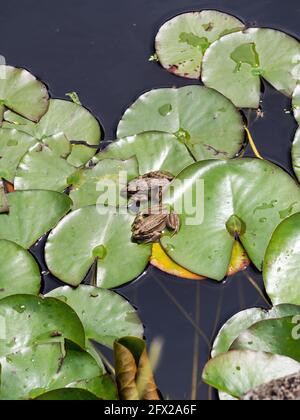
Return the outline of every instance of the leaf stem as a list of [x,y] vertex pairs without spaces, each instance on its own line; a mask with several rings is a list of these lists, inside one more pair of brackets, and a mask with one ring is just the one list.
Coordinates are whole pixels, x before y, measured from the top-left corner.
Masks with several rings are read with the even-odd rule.
[[265,160],[259,152],[256,146],[253,138],[251,134],[249,129],[245,126],[245,131],[246,131],[249,142],[250,145],[255,155],[258,159]]

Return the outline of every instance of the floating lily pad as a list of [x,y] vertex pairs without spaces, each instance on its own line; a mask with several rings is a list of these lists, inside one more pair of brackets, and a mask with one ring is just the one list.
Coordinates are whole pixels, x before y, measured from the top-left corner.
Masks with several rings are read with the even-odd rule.
[[244,125],[242,116],[229,100],[215,91],[201,86],[188,86],[180,89],[161,89],[153,90],[141,96],[125,113],[119,125],[117,136],[121,138],[149,131],[161,131],[175,135],[182,143],[186,145],[196,160],[227,158],[232,158],[240,152],[244,143]]
[[0,239],[4,239],[9,240],[25,248],[30,248],[40,238],[55,226],[64,215],[69,211],[71,204],[70,198],[63,194],[47,191],[22,191],[11,193],[7,195],[10,213],[0,215]]
[[160,398],[148,357],[146,346],[144,341],[135,337],[124,337],[114,343],[114,351],[116,371],[116,379],[121,400],[160,400]]
[[[1,370],[1,383],[0,400],[9,400],[34,399],[49,391],[69,387],[83,388],[89,391],[89,382],[103,374],[96,362],[89,354],[83,351],[64,349],[60,343],[52,343],[50,344],[42,344],[27,348],[23,348],[19,351],[6,357],[0,358]],[[91,388],[95,388],[93,383]]]
[[264,280],[267,292],[273,304],[287,303],[300,305],[300,255],[299,251],[300,243],[300,212],[287,219],[278,226],[273,235],[265,256],[264,269]]
[[7,213],[9,210],[7,198],[4,182],[0,180],[0,214],[3,213]]
[[89,401],[96,400],[100,400],[96,396],[88,391],[80,389],[70,388],[64,388],[66,389],[61,389],[53,391],[50,391],[34,399],[36,400],[51,401],[72,401],[91,400]]
[[299,128],[296,134],[292,148],[292,158],[294,171],[300,183],[300,130]]
[[36,296],[26,295],[14,295],[0,300],[0,315],[5,324],[1,329],[0,350],[0,356],[11,354],[36,344],[56,342],[63,342],[64,339],[68,339],[83,348],[85,347],[85,335],[83,327],[77,315],[69,306],[64,303],[52,298],[43,299]]
[[69,287],[58,288],[47,295],[56,298],[65,302],[75,310],[82,322],[84,327],[87,339],[92,340],[112,348],[115,340],[128,335],[142,338],[144,330],[136,311],[124,298],[113,292],[107,290],[89,286],[80,286],[75,290]]
[[298,84],[293,94],[293,109],[295,118],[300,125],[300,84]]
[[[226,275],[232,254],[232,250],[235,239],[239,238],[248,256],[258,269],[262,270],[264,255],[274,230],[282,220],[300,210],[300,189],[293,179],[280,168],[268,162],[255,159],[245,158],[245,159],[214,161],[196,163],[182,172],[171,187],[171,197],[165,199],[165,204],[170,206],[181,217],[181,227],[178,234],[172,236],[166,232],[160,241],[166,252],[176,263],[197,274],[217,280],[223,280]],[[193,206],[187,210],[186,203],[197,203],[197,212]],[[203,192],[203,181],[205,187]]]
[[294,316],[277,319],[269,319],[261,321],[253,325],[248,329],[242,332],[235,341],[230,349],[239,350],[245,350],[245,349],[257,351],[263,351],[269,353],[276,354],[289,357],[299,362],[300,362],[300,347],[297,343],[293,334],[295,327]]
[[161,170],[168,172],[175,176],[188,166],[195,162],[186,148],[174,135],[160,132],[148,132],[125,138],[116,141],[110,144],[106,149],[95,156],[95,159],[101,160],[112,159],[120,159],[125,160],[135,156],[138,162],[140,176],[151,172]]
[[3,105],[7,108],[14,111],[32,121],[37,121],[47,112],[49,95],[46,86],[39,81],[31,74],[27,70],[16,68],[9,66],[1,65],[0,68],[1,73],[0,84],[0,99],[1,105]]
[[39,267],[37,263],[31,254],[16,244],[5,240],[0,240],[0,300],[10,295],[21,294],[27,294],[38,295],[41,288],[41,279]]
[[14,129],[0,128],[0,177],[5,179],[8,181],[13,182],[15,176],[16,170],[21,160],[28,150],[36,144],[36,140],[31,136],[27,134]]
[[259,108],[261,86],[260,77],[264,78],[279,91],[291,98],[300,75],[300,43],[295,39],[282,32],[276,30],[251,28],[245,31],[228,35],[213,43],[206,52],[203,61],[202,79],[205,85],[220,92],[232,101],[237,107],[252,108]]
[[220,331],[214,343],[212,353],[213,358],[223,353],[226,353],[241,333],[260,321],[268,319],[273,319],[284,318],[284,317],[300,315],[300,307],[295,305],[278,305],[268,311],[258,308],[254,308],[243,311],[237,314],[228,321],[225,324]]
[[224,35],[244,29],[244,24],[233,16],[213,10],[206,10],[201,12],[192,12],[179,15],[165,23],[160,29],[156,39],[156,53],[163,67],[176,75],[192,79],[200,79],[202,59],[205,52],[210,45]]
[[127,199],[121,196],[122,189],[126,187],[128,182],[139,177],[139,172],[138,164],[136,158],[131,158],[131,159],[124,161],[109,159],[101,161],[93,168],[83,170],[75,175],[73,183],[73,187],[71,191],[70,196],[73,202],[73,210],[78,209],[86,206],[100,204],[104,205],[107,204],[107,192],[108,188],[112,188],[116,193],[115,205],[127,205]]
[[132,280],[142,274],[148,263],[151,252],[151,246],[137,245],[131,241],[131,226],[135,217],[128,214],[124,208],[123,214],[117,214],[115,209],[99,205],[82,208],[71,213],[63,219],[51,233],[46,245],[45,254],[48,267],[55,276],[69,285],[78,286],[83,280],[93,264],[95,269],[94,280],[96,285],[103,288],[115,288]]
[[248,350],[238,351],[235,350],[221,355],[209,361],[204,370],[203,379],[207,384],[235,397],[240,398],[251,390],[256,388],[261,385],[269,382],[275,379],[279,379],[286,376],[298,373],[300,369],[300,364],[294,360],[287,357],[252,351]]
[[18,167],[15,179],[14,184],[16,190],[39,190],[39,189],[62,192],[69,186],[69,178],[78,170],[72,166],[64,159],[59,156],[48,148],[44,148],[41,150],[33,151],[26,154]]

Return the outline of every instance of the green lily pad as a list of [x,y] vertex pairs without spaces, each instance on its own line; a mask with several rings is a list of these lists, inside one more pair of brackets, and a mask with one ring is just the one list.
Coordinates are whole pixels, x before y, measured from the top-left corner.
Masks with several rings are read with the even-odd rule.
[[292,159],[294,171],[300,183],[300,129],[298,129],[293,143],[292,150]]
[[87,286],[80,286],[75,290],[69,287],[64,287],[56,289],[47,295],[61,300],[65,302],[75,310],[82,322],[84,327],[87,339],[92,340],[109,347],[112,348],[115,341],[125,336],[130,336],[142,338],[144,329],[135,309],[122,297],[116,293],[108,290]]
[[32,255],[15,243],[4,240],[0,240],[0,300],[8,296],[18,294],[27,294],[38,295],[41,288],[41,279],[39,267]]
[[82,171],[75,175],[73,185],[70,196],[73,202],[73,210],[81,208],[86,206],[100,204],[104,205],[107,204],[107,198],[106,193],[108,188],[114,188],[116,192],[116,206],[125,205],[128,201],[121,196],[122,189],[126,187],[128,182],[139,177],[139,170],[136,158],[132,158],[125,161],[111,159],[107,159],[99,162],[94,168],[82,170]]
[[101,376],[102,372],[94,359],[87,353],[83,351],[65,349],[60,343],[49,343],[32,346],[34,347],[24,348],[17,352],[6,357],[0,358],[1,372],[1,381],[0,400],[16,400],[33,399],[42,395],[48,391],[69,387],[89,390],[89,382],[95,378]]
[[25,133],[19,131],[15,129],[1,128],[0,131],[0,177],[5,179],[8,181],[13,183],[16,171],[17,168],[21,160],[28,150],[36,144],[36,140],[31,136]]
[[38,344],[56,342],[62,343],[64,339],[68,339],[82,348],[85,348],[85,335],[83,327],[76,313],[66,304],[55,299],[49,298],[45,299],[31,295],[14,295],[0,300],[0,316],[5,325],[2,324],[0,344],[0,356],[4,356],[21,351],[25,348]]
[[39,397],[35,398],[35,400],[51,401],[70,401],[93,400],[100,400],[96,396],[89,392],[85,390],[73,388],[64,388],[66,389],[61,389],[53,391],[50,391],[44,394]]
[[261,76],[279,91],[291,98],[300,75],[300,43],[295,39],[282,32],[276,30],[251,28],[245,31],[228,35],[215,42],[207,50],[203,59],[202,79],[205,85],[220,92],[232,101],[237,107],[248,108],[259,108],[261,85],[260,78]]
[[287,303],[300,305],[300,256],[299,252],[300,236],[300,212],[285,220],[278,226],[273,235],[266,253],[264,265],[264,280],[267,293],[274,304]]
[[41,150],[33,151],[26,154],[18,167],[14,183],[15,190],[39,190],[39,189],[62,192],[69,186],[69,178],[78,170],[72,166],[64,159],[59,156],[48,148],[44,148]]
[[159,132],[148,132],[141,134],[121,139],[110,144],[106,149],[94,157],[100,161],[108,159],[120,159],[125,160],[133,157],[134,155],[138,162],[139,174],[144,175],[151,172],[161,170],[171,173],[175,176],[188,166],[195,162],[194,161],[187,149],[176,137],[171,134]]
[[151,246],[137,245],[131,241],[131,226],[135,217],[126,213],[126,207],[122,213],[116,213],[115,209],[98,205],[82,208],[71,213],[63,219],[51,233],[46,244],[45,252],[46,262],[50,271],[58,278],[69,285],[78,286],[83,280],[91,267],[95,263],[95,285],[104,288],[114,288],[133,280],[142,274],[148,263],[151,252]]
[[32,121],[37,121],[44,115],[47,110],[49,97],[47,89],[45,85],[39,81],[31,74],[27,70],[1,65],[0,68],[1,73],[0,84],[0,99],[1,105],[3,105],[7,108],[14,111]]
[[257,351],[264,351],[264,352],[286,356],[300,362],[300,347],[293,335],[293,330],[295,329],[294,316],[277,319],[269,319],[260,321],[241,333],[232,345],[231,349],[238,350],[245,350],[245,349]]
[[294,360],[287,357],[260,352],[245,350],[239,351],[236,350],[220,355],[208,362],[203,373],[203,381],[216,388],[220,391],[225,392],[237,398],[240,398],[251,390],[256,388],[261,385],[286,376],[298,373],[300,369],[300,364]]
[[156,53],[163,67],[169,71],[179,76],[194,79],[200,79],[202,59],[205,52],[210,45],[224,35],[245,29],[244,24],[233,16],[213,10],[205,10],[200,12],[192,12],[179,15],[165,23],[160,29],[156,38]]
[[118,127],[118,138],[126,137],[149,131],[161,131],[175,135],[180,141],[186,145],[196,160],[231,158],[237,155],[242,149],[244,142],[244,125],[242,116],[229,100],[215,91],[201,86],[188,86],[180,89],[161,89],[153,90],[141,96],[125,113]]
[[[269,162],[256,159],[243,159],[201,162],[195,164],[185,170],[177,177],[170,189],[171,197],[166,196],[165,204],[171,207],[181,217],[181,227],[178,234],[172,236],[167,233],[162,237],[161,242],[168,255],[178,264],[192,272],[216,280],[223,280],[226,275],[231,258],[234,241],[238,237],[251,260],[259,270],[262,270],[263,260],[268,244],[275,229],[283,219],[300,210],[300,190],[297,184],[285,171]],[[196,212],[193,203],[203,203],[203,208],[198,204]]]
[[297,120],[298,124],[300,124],[300,84],[298,84],[293,94],[293,102],[292,102],[295,119]]
[[7,198],[7,194],[6,194],[4,182],[0,180],[0,214],[3,213],[7,213],[9,210]]
[[13,242],[27,249],[31,247],[40,238],[55,226],[59,221],[69,210],[71,206],[71,201],[68,196],[56,192],[46,191],[22,191],[11,193],[7,195],[10,213],[0,215],[0,239],[5,239]]

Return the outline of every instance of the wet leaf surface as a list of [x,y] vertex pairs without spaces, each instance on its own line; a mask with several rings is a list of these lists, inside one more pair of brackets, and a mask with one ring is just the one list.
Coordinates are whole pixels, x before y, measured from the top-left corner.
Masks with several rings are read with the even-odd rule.
[[274,304],[287,303],[300,305],[300,256],[299,252],[300,236],[300,214],[299,213],[290,217],[281,223],[275,231],[267,250],[264,265],[264,280],[267,293]]
[[83,280],[94,263],[95,271],[95,285],[104,288],[114,288],[133,280],[143,273],[148,263],[151,252],[151,246],[134,244],[131,240],[131,226],[135,217],[128,214],[125,207],[125,214],[117,214],[113,208],[98,206],[90,206],[75,211],[66,216],[51,233],[47,242],[45,250],[46,262],[51,272],[58,278],[69,285],[78,286]]
[[175,17],[164,24],[160,29],[156,38],[156,49],[157,55],[163,67],[176,75],[192,79],[200,79],[202,59],[207,48],[215,41],[224,35],[244,29],[244,24],[233,16],[212,10],[206,10],[201,12],[196,12],[186,13]]
[[293,168],[295,173],[297,177],[299,182],[300,182],[300,129],[298,129],[296,133],[292,148],[292,156]]
[[65,214],[69,211],[71,204],[70,198],[63,194],[47,191],[22,191],[11,193],[7,195],[10,210],[9,214],[4,214],[0,215],[0,239],[4,239],[9,240],[25,248],[29,248],[46,233],[54,227]]
[[[117,134],[118,138],[130,136],[149,131],[158,131],[165,132],[175,135],[189,150],[196,160],[215,159],[223,158],[228,159],[237,155],[242,149],[244,142],[244,125],[242,116],[229,100],[215,91],[201,86],[189,86],[179,89],[159,89],[148,92],[140,97],[125,113],[119,125]],[[169,108],[168,114],[161,111]]]
[[31,254],[16,244],[5,240],[0,240],[0,300],[8,296],[18,294],[27,294],[38,295],[41,288],[41,278],[39,266]]
[[[188,168],[179,175],[170,198],[165,201],[176,213],[180,214],[184,202],[192,198],[194,203],[204,201],[204,208],[186,210],[180,215],[181,221],[181,227],[179,233],[173,237],[166,233],[161,239],[161,243],[167,253],[176,263],[197,274],[220,281],[226,276],[231,258],[234,241],[238,237],[250,259],[258,269],[262,270],[263,258],[273,232],[280,222],[290,214],[296,213],[300,207],[300,189],[293,179],[280,168],[268,162],[255,159],[245,158],[245,159],[225,161],[213,161],[197,163]],[[204,183],[205,187],[203,200],[203,190],[199,181]],[[193,182],[183,182],[192,178]],[[254,179],[253,173],[257,174]]]

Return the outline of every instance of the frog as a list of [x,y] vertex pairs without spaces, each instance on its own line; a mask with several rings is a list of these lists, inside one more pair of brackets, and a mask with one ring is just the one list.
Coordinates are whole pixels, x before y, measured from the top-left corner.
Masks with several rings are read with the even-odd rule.
[[180,217],[176,213],[168,211],[166,207],[159,205],[143,211],[136,217],[132,226],[132,240],[137,243],[142,244],[146,244],[155,243],[159,242],[162,235],[165,231],[167,229],[173,232],[174,235],[178,233],[180,229]]
[[137,204],[141,204],[146,202],[150,200],[157,202],[161,202],[162,196],[174,178],[173,175],[168,172],[164,171],[154,171],[141,176],[127,184],[126,188],[122,190],[122,196],[125,196],[130,199],[133,203]]

